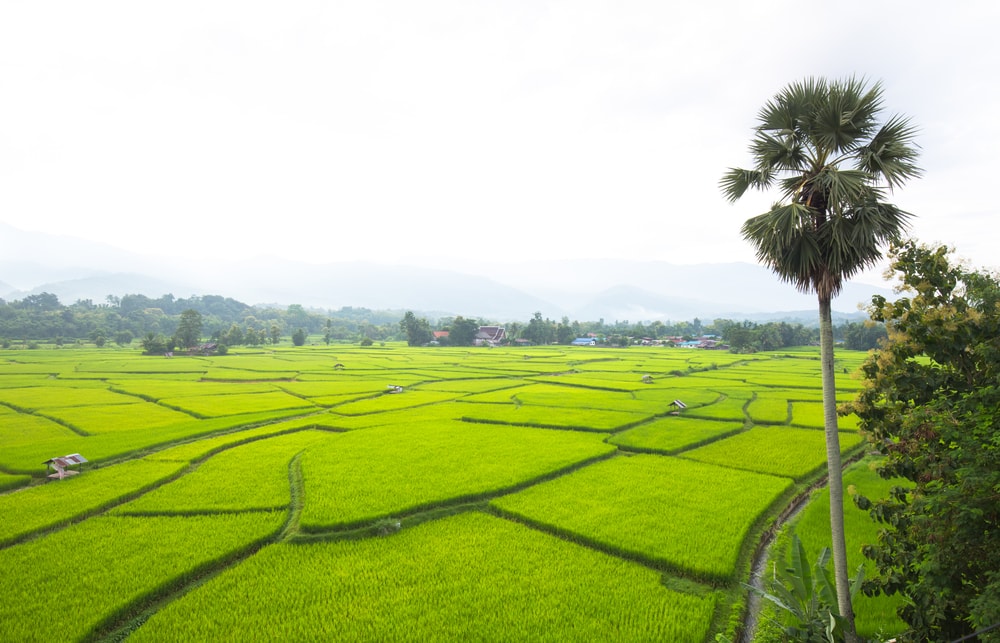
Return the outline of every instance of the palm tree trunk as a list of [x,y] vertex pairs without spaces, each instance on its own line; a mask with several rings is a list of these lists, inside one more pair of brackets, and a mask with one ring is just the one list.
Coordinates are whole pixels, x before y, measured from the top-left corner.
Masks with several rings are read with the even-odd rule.
[[834,576],[840,614],[845,620],[845,642],[853,643],[857,642],[847,566],[843,502],[843,486],[840,444],[838,430],[834,367],[834,357],[831,306],[831,296],[820,293],[819,297],[822,385],[830,503],[830,515]]

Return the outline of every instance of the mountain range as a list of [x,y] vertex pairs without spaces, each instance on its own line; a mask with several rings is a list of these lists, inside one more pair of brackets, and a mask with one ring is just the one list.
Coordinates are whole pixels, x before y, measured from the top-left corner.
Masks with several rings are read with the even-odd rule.
[[[85,298],[101,304],[110,295],[141,294],[154,298],[167,294],[182,297],[211,294],[229,297],[251,304],[300,304],[308,308],[335,309],[347,306],[384,310],[412,310],[429,317],[456,315],[499,321],[527,321],[536,311],[548,318],[566,317],[583,321],[674,321],[718,318],[812,322],[817,317],[815,296],[799,293],[761,266],[745,263],[672,264],[668,262],[602,259],[454,265],[395,265],[371,262],[338,262],[314,264],[270,257],[219,264],[196,264],[151,256],[68,236],[26,231],[0,223],[0,297],[9,301],[44,292],[54,293],[65,305]],[[838,320],[865,318],[858,308],[877,294],[893,298],[891,289],[848,281],[834,304]]]

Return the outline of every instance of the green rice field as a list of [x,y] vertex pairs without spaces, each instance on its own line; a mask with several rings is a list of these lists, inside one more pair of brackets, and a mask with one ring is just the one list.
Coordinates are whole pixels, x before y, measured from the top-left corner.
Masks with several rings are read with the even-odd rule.
[[[717,634],[737,636],[753,550],[785,506],[825,474],[818,350],[746,356],[658,347],[415,348],[390,346],[310,346],[238,351],[215,357],[152,357],[112,347],[0,351],[0,619],[0,641],[196,641],[297,640],[714,641]],[[848,401],[861,383],[852,377],[864,354],[838,352],[837,399]],[[77,453],[89,460],[63,479],[50,479],[49,459]],[[839,422],[845,458],[863,449],[853,417],[843,417]],[[810,544],[822,537],[822,521],[807,512],[797,526]],[[886,631],[896,624],[875,604],[865,627]],[[869,494],[875,482],[852,470],[852,482]],[[856,523],[856,543],[870,537],[872,526]]]

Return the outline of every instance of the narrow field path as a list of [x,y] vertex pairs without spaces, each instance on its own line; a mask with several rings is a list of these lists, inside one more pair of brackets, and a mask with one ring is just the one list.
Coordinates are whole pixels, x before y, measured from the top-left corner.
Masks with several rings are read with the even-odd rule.
[[[806,506],[813,491],[827,483],[825,477],[822,481],[812,486],[796,497],[780,515],[772,528],[765,533],[754,553],[748,585],[759,590],[764,590],[763,578],[774,541],[783,526],[795,518]],[[739,639],[739,643],[752,643],[756,633],[762,602],[761,596],[754,592],[748,592],[747,605],[743,619]]]
[[116,643],[124,640],[159,610],[252,556],[266,546],[287,540],[297,532],[302,506],[303,480],[300,461],[303,452],[298,452],[290,461],[288,467],[290,494],[287,519],[281,530],[271,537],[258,541],[206,566],[201,572],[192,578],[171,583],[161,588],[153,599],[143,599],[137,602],[126,612],[126,616],[90,634],[85,640],[96,641],[103,643]]
[[[764,534],[755,551],[751,566],[751,575],[747,584],[757,589],[764,590],[763,578],[772,545],[783,526],[796,518],[808,503],[814,491],[827,485],[827,475],[823,477],[807,488],[792,501],[778,517],[773,527]],[[750,592],[738,639],[739,643],[752,643],[757,629],[761,607],[761,599],[755,592]],[[863,457],[865,453],[859,453],[842,463],[842,472]]]

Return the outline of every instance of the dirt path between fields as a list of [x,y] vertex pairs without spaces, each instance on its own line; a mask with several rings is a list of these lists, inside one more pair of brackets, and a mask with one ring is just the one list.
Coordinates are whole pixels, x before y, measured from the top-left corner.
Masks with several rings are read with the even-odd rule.
[[[788,522],[795,518],[804,508],[808,502],[814,490],[826,485],[825,478],[795,498],[792,502],[780,515],[770,530],[763,536],[754,553],[748,585],[760,590],[764,589],[763,579],[771,548],[780,529]],[[756,592],[748,592],[747,604],[741,628],[741,632],[738,638],[739,643],[752,643],[757,629],[761,607],[761,598]]]
[[[795,518],[805,507],[815,490],[826,486],[828,477],[824,476],[806,489],[791,502],[778,517],[774,524],[762,537],[754,553],[751,568],[751,574],[748,584],[758,589],[763,589],[763,577],[771,549],[777,534],[784,525]],[[750,592],[738,639],[738,643],[752,643],[758,624],[762,600],[756,593]],[[842,463],[842,472],[865,456],[864,451],[850,457]]]

